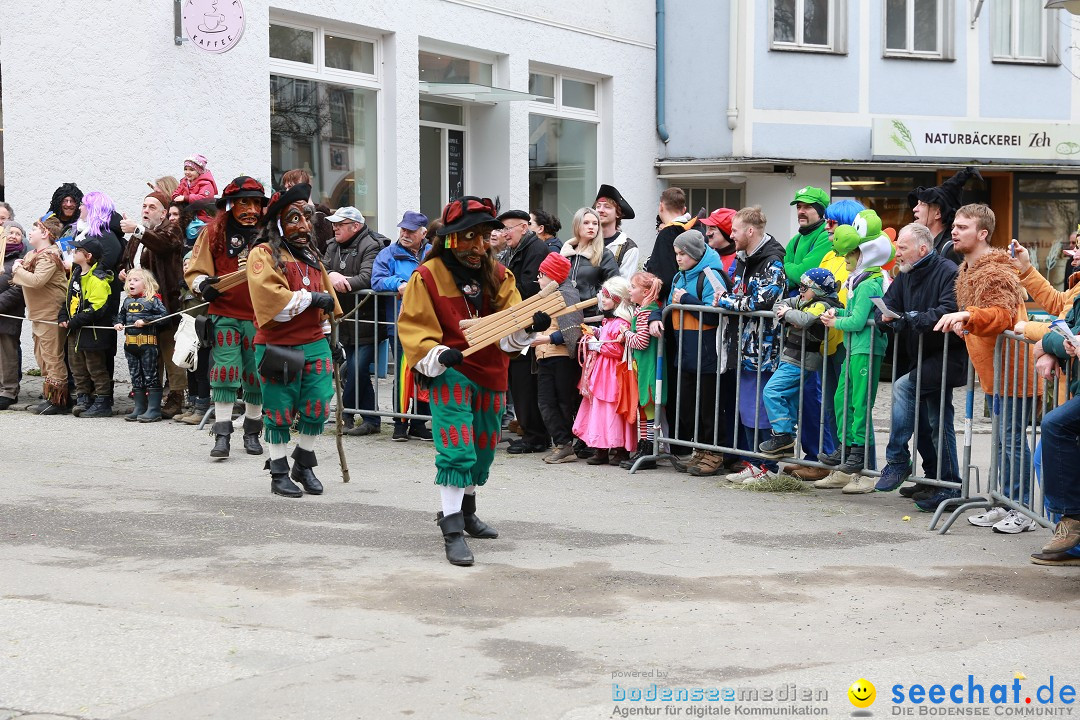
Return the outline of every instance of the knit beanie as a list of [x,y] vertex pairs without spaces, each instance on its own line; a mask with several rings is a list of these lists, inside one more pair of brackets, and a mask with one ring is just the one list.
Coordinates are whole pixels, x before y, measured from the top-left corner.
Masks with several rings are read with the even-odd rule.
[[564,283],[569,275],[571,267],[570,261],[559,253],[553,252],[548,254],[539,266],[539,271],[559,284]]
[[143,198],[151,197],[159,201],[164,209],[167,210],[172,202],[168,199],[165,194],[158,190],[154,190],[147,193]]
[[807,270],[800,278],[800,283],[805,286],[812,289],[817,297],[823,297],[837,294],[838,288],[834,275],[829,270],[819,267]]
[[201,154],[197,153],[185,158],[184,161],[185,166],[190,164],[198,168],[200,171],[205,170],[207,163],[207,158]]
[[699,231],[691,229],[683,232],[676,237],[673,244],[676,249],[680,250],[698,262],[704,255],[706,246],[704,237]]

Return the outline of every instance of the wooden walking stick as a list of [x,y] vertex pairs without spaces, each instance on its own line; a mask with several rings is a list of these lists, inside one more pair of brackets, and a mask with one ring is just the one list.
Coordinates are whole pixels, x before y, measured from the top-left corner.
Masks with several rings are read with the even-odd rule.
[[[336,424],[335,441],[341,469],[343,483],[350,483],[350,476],[343,445],[343,414],[341,380],[340,374],[342,369],[338,362],[333,362],[336,409]],[[332,356],[337,347],[339,335],[339,321],[331,310],[329,314],[331,327]]]

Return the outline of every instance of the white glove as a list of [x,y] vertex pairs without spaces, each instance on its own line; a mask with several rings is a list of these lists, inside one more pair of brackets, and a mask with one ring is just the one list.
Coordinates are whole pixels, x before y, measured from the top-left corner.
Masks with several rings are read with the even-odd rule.
[[587,348],[592,351],[599,352],[602,345],[601,341],[597,340],[588,340],[587,343]]

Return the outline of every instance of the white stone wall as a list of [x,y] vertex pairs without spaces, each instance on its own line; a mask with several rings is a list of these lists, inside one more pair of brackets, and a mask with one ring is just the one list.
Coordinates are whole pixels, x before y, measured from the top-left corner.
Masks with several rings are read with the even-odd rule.
[[[328,18],[382,38],[383,60],[379,205],[385,233],[404,210],[419,205],[417,50],[427,41],[443,41],[494,55],[498,86],[527,91],[530,61],[607,77],[601,95],[606,103],[597,181],[615,183],[638,211],[639,219],[626,224],[631,235],[651,243],[653,210],[660,190],[653,164],[658,152],[654,114],[654,3],[644,0],[582,4],[573,0],[474,2],[470,0],[405,0],[359,4],[353,0],[245,0],[246,27],[239,45],[222,56],[174,45],[172,1],[113,0],[108,3],[60,0],[46,3],[0,3],[0,70],[3,74],[5,193],[22,218],[45,212],[54,187],[74,180],[84,191],[101,190],[113,197],[122,211],[137,213],[146,181],[167,173],[180,177],[184,155],[203,152],[221,189],[234,175],[249,174],[267,183],[270,178],[268,23],[271,17],[291,15],[309,21]],[[528,102],[501,103],[470,131],[471,192],[501,196],[504,207],[528,205]]]

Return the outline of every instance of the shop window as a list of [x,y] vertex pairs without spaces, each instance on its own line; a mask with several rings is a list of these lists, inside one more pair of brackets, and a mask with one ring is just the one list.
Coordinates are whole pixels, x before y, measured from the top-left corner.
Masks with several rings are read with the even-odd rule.
[[729,208],[737,211],[744,206],[743,199],[743,189],[731,187],[723,188],[704,188],[688,187],[680,185],[686,193],[688,210],[691,214],[695,214],[703,208],[708,214],[720,208]]
[[1062,249],[1069,247],[1069,235],[1077,230],[1077,224],[1080,219],[1080,176],[1036,175],[1016,175],[1015,179],[1013,236],[1029,250],[1032,263],[1051,284],[1058,288],[1064,288],[1067,281],[1066,268],[1069,259],[1062,254]]
[[601,113],[597,81],[560,72],[534,69],[530,74],[529,87],[531,93],[540,96],[531,103],[529,160],[530,208],[541,208],[557,214],[566,227],[577,209],[591,203],[598,186],[598,142]]
[[441,53],[420,51],[419,56],[419,80],[423,82],[442,83],[472,83],[491,87],[493,83],[493,64],[480,62],[449,56]]
[[914,221],[911,207],[908,201],[908,195],[917,186],[931,187],[938,184],[935,172],[907,173],[852,171],[834,171],[832,175],[830,196],[833,202],[847,197],[856,200],[866,207],[875,210],[881,219],[884,227],[891,227],[897,230]]
[[1044,3],[1037,0],[994,0],[991,18],[993,61],[1059,65],[1057,46],[1059,32],[1057,12],[1043,10]]
[[925,59],[953,59],[952,41],[953,31],[953,2],[949,0],[886,0],[884,21],[885,25],[884,55],[888,57],[907,57]]
[[311,175],[313,200],[333,208],[348,205],[355,206],[373,223],[377,223],[379,47],[378,40],[344,34],[329,28],[306,28],[275,22],[270,25],[270,92],[271,166],[273,187],[279,190],[282,174],[291,169],[303,169]]
[[772,50],[816,52],[846,53],[846,0],[771,0],[769,7],[771,15],[769,26],[771,35],[770,41]]

